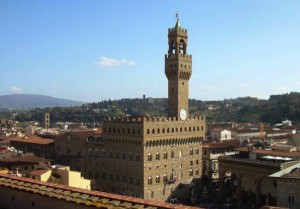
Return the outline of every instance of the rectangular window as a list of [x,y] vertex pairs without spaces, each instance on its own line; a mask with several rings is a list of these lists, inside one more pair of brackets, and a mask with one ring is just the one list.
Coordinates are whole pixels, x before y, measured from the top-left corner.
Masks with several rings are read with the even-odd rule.
[[133,184],[133,178],[131,177],[129,177],[129,184]]
[[122,176],[122,183],[126,183],[127,178],[125,177],[127,176]]
[[136,158],[136,162],[139,162],[140,161],[140,157],[137,153]]
[[133,159],[132,155],[133,154],[129,153],[128,158],[129,161],[132,161]]
[[141,182],[139,178],[137,178],[136,181],[136,185],[139,186],[141,185]]

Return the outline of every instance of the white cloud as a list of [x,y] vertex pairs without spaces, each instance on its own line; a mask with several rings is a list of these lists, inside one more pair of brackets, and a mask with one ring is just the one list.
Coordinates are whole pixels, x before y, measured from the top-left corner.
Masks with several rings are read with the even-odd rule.
[[11,92],[14,93],[19,94],[17,93],[22,93],[23,91],[23,89],[19,87],[15,86],[12,86],[10,89]]
[[111,67],[122,66],[126,65],[133,66],[137,64],[133,61],[127,60],[123,58],[124,59],[117,60],[119,59],[110,58],[102,56],[101,58],[100,56],[100,59],[96,64],[100,66],[101,67]]
[[243,89],[248,89],[250,87],[249,84],[245,83],[240,83],[242,84],[238,84],[238,88],[239,87]]

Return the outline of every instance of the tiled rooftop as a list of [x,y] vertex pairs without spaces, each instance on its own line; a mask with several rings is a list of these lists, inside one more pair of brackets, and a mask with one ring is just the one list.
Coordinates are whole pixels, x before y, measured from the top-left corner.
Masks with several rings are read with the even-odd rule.
[[[300,152],[298,151],[291,152],[281,151],[266,150],[262,149],[252,149],[251,151],[257,154],[263,155],[276,156],[285,157],[289,157],[300,158]],[[241,148],[237,148],[236,150],[242,152],[249,152],[249,149],[246,147],[239,147]]]
[[137,198],[102,192],[89,190],[85,190],[72,187],[45,182],[43,182],[27,178],[19,177],[12,175],[4,174],[0,174],[0,186],[9,187],[17,190],[21,190],[26,192],[39,194],[51,198],[55,198],[75,203],[88,205],[92,207],[101,208],[109,208],[114,207],[128,209],[196,209],[196,207],[192,207],[188,206],[157,202]]
[[215,143],[204,144],[202,147],[204,148],[213,149],[221,148],[230,147],[238,147],[240,144],[239,140],[224,140],[223,142]]
[[33,135],[27,138],[15,138],[10,140],[10,141],[15,142],[22,142],[27,143],[38,144],[45,145],[49,144],[54,143],[54,140],[53,139],[45,138],[40,137],[35,135]]

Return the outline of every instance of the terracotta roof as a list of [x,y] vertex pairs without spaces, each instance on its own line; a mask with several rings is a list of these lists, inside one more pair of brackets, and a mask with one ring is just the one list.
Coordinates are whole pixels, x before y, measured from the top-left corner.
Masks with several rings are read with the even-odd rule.
[[220,132],[227,129],[224,128],[215,128],[211,131],[214,132]]
[[42,169],[40,170],[34,170],[29,173],[29,175],[38,176],[39,176],[49,171],[50,170],[46,170]]
[[[258,149],[252,149],[251,151],[257,154],[264,155],[276,156],[285,157],[298,157],[299,159],[300,155],[300,152],[298,151],[291,152],[277,151],[270,150]],[[249,151],[248,147],[239,147],[241,148],[237,148],[236,150],[242,152],[249,152]]]
[[35,135],[33,135],[27,138],[16,138],[9,140],[12,142],[20,142],[25,143],[40,144],[45,145],[49,144],[54,143],[54,140],[53,139],[45,138],[40,137]]
[[238,147],[240,145],[240,141],[238,140],[224,140],[223,142],[215,143],[204,144],[202,147],[205,148],[214,149],[218,148],[233,147]]
[[43,158],[35,156],[17,156],[13,157],[4,159],[1,159],[0,162],[9,163],[34,163],[43,162],[44,160]]
[[16,190],[18,190],[29,193],[34,193],[42,195],[49,198],[60,199],[60,201],[66,201],[79,204],[82,203],[91,207],[99,208],[97,206],[101,205],[106,208],[117,207],[115,208],[134,209],[138,208],[143,209],[149,208],[158,209],[197,209],[195,208],[201,209],[198,207],[191,207],[183,205],[178,205],[167,203],[158,202],[125,196],[103,192],[88,190],[81,189],[69,186],[62,185],[34,180],[29,178],[25,178],[12,175],[4,174],[0,174],[0,187],[7,187]]
[[237,133],[256,133],[260,132],[260,130],[256,130],[246,129],[234,129],[230,130],[233,131]]

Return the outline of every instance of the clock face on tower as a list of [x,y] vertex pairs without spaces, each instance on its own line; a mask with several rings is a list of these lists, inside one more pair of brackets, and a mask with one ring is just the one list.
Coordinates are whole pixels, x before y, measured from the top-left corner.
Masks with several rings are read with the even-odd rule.
[[181,109],[180,112],[180,118],[181,120],[185,120],[187,116],[187,113],[185,109]]

